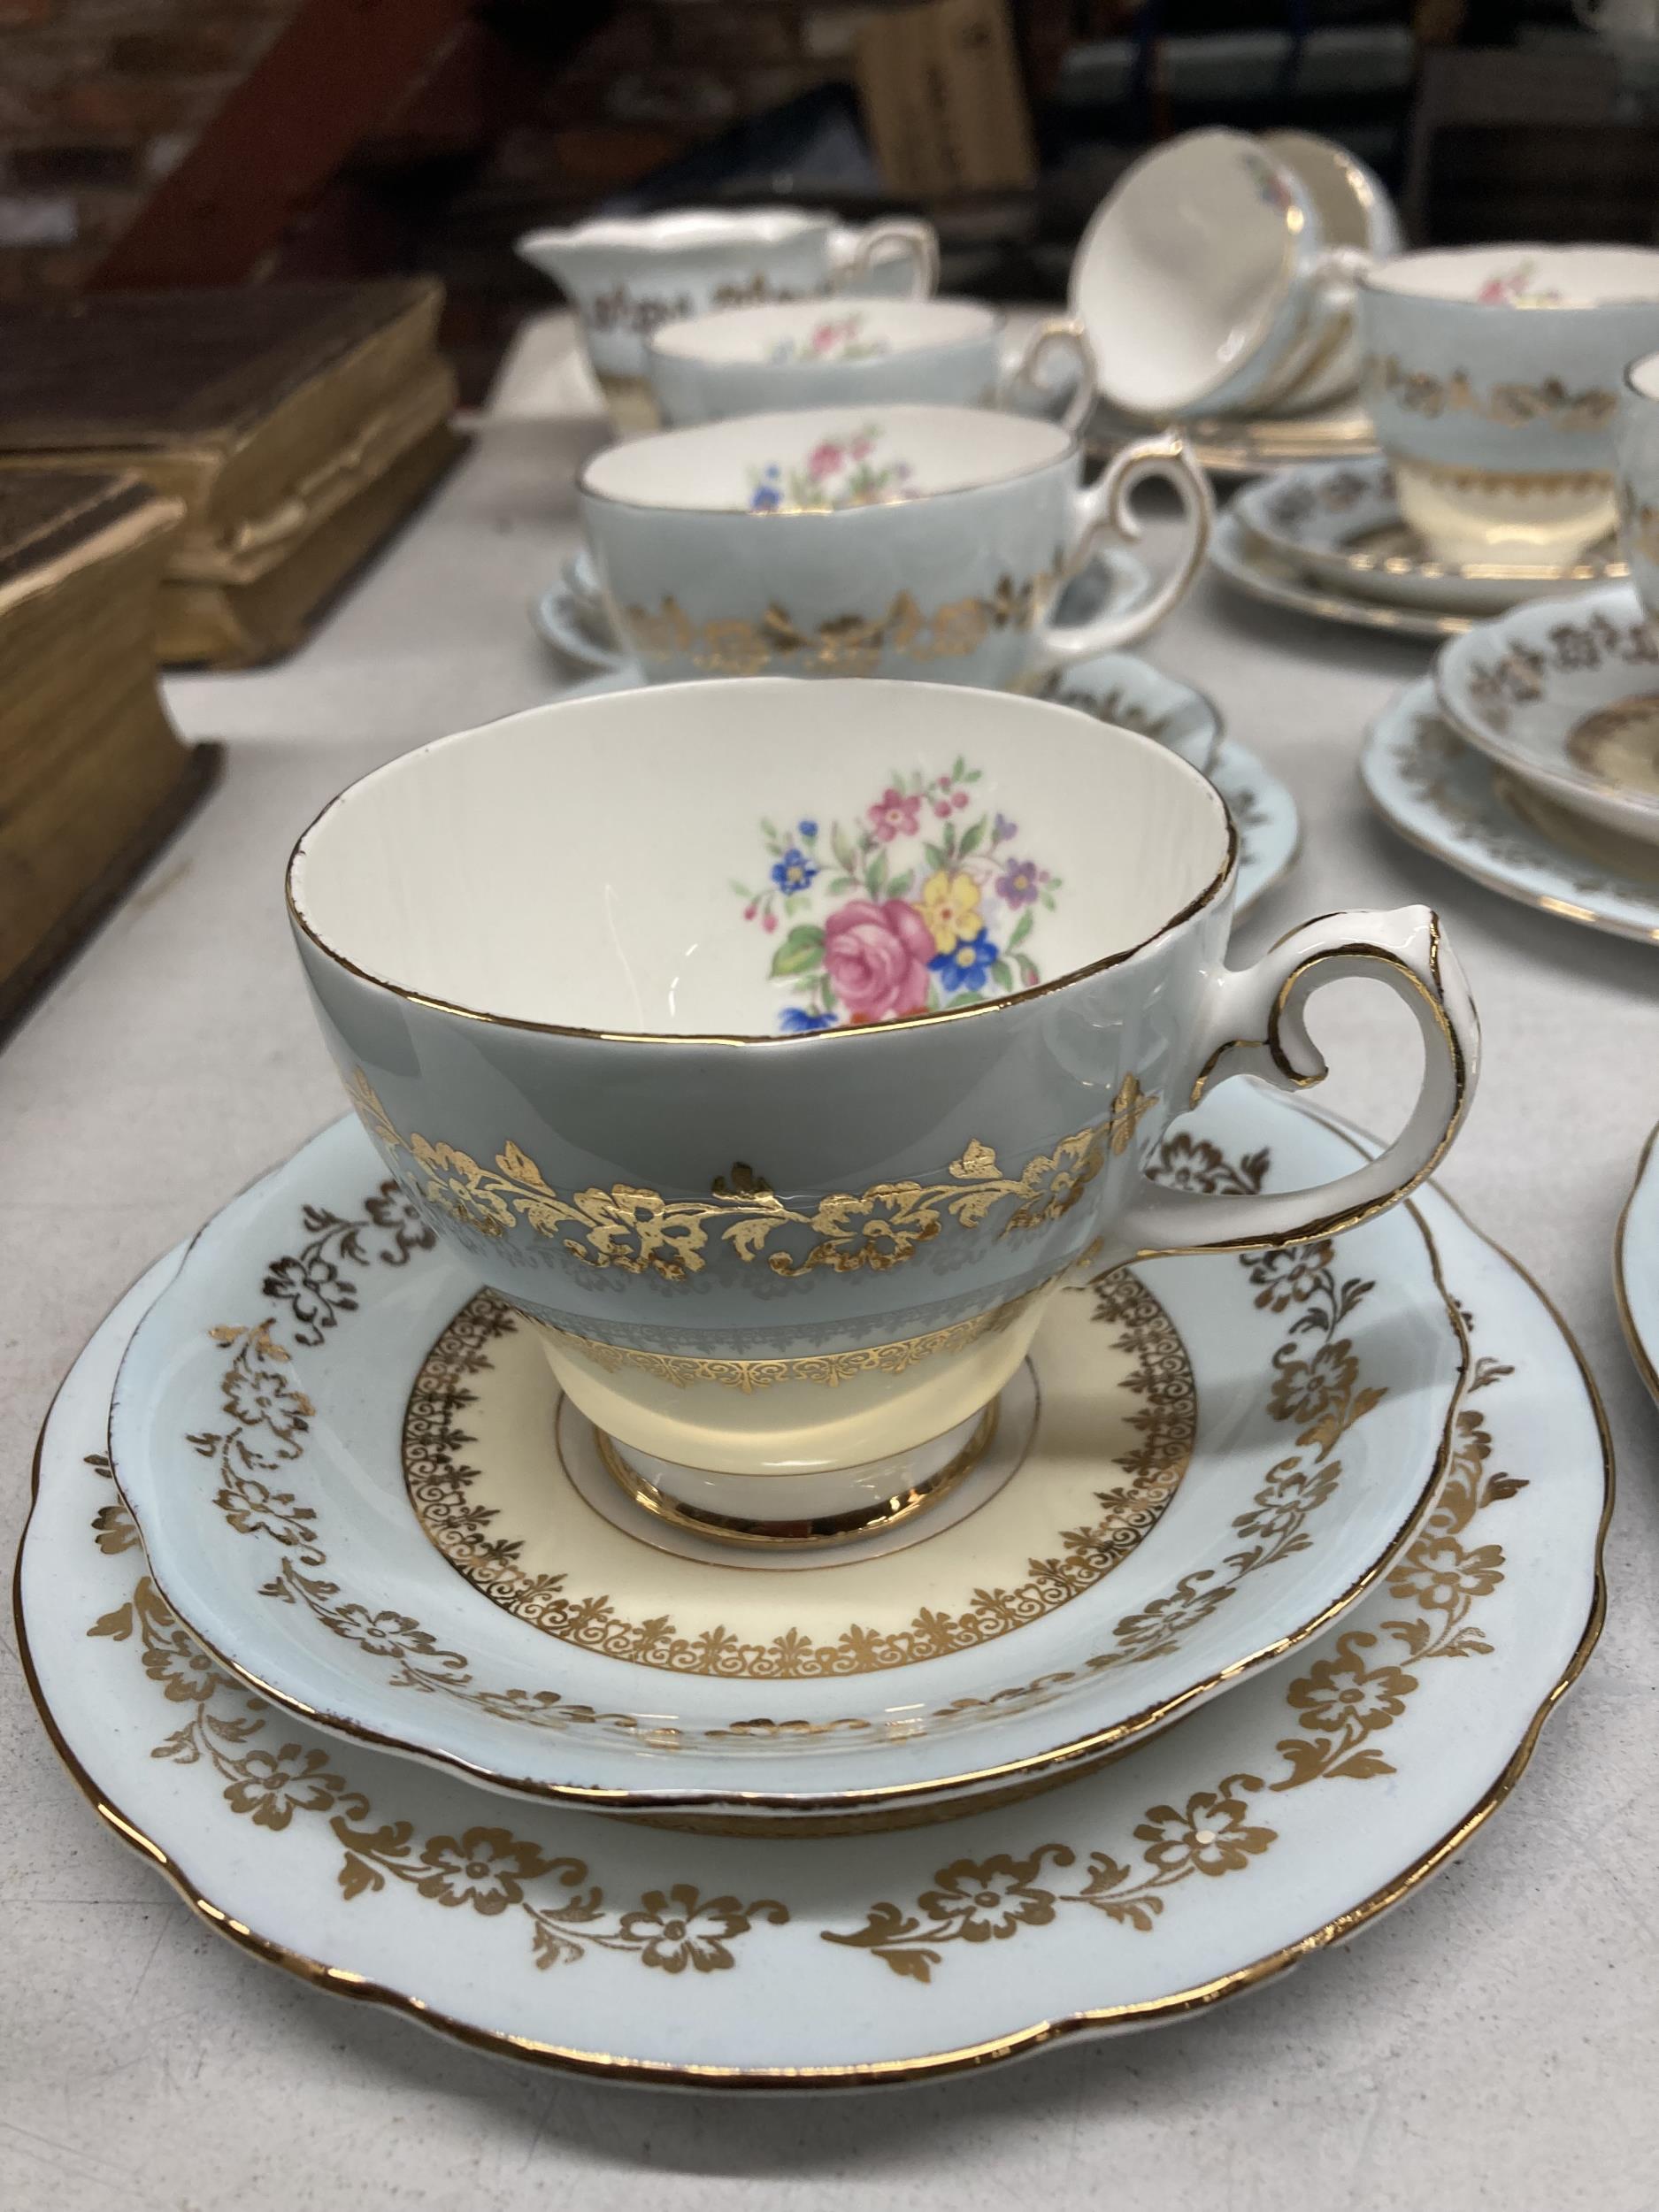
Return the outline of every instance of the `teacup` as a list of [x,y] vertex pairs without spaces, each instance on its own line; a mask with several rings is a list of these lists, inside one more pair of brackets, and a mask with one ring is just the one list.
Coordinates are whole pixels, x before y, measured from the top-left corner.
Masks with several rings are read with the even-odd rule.
[[1402,518],[1444,559],[1462,563],[1500,561],[1567,565],[1614,526],[1612,425],[1624,364],[1659,344],[1659,252],[1626,248],[1489,245],[1409,253],[1365,273],[1358,289],[1364,397],[1392,470]]
[[1650,624],[1659,624],[1659,351],[1634,361],[1625,372],[1614,425],[1619,535],[1632,579]]
[[891,218],[849,234],[826,215],[790,209],[742,211],[686,210],[650,217],[603,217],[567,228],[532,231],[517,241],[518,253],[567,291],[580,317],[589,360],[618,430],[629,434],[657,427],[657,417],[647,373],[645,340],[662,325],[720,308],[822,296],[880,268],[887,281],[893,264],[907,257],[912,296],[927,296],[938,283],[938,245],[932,226],[917,219]]
[[1327,244],[1303,184],[1251,137],[1225,128],[1191,132],[1148,152],[1125,171],[1086,227],[1072,264],[1071,310],[1090,341],[1101,396],[1131,420],[1161,421],[1271,408],[1312,367],[1324,335],[1351,311],[1356,257],[1351,248]]
[[937,299],[901,303],[798,302],[719,311],[665,326],[647,339],[648,374],[664,424],[683,426],[789,408],[928,402],[991,408],[1021,404],[1025,411],[1047,412],[1048,396],[1036,378],[1040,364],[1056,355],[1071,357],[1072,373],[1064,413],[1064,427],[1076,428],[1094,403],[1093,376],[1087,342],[1070,322],[1047,322],[1033,333],[1014,365],[1003,367],[1004,320],[995,311],[969,301]]
[[[1007,687],[1125,644],[1150,629],[1182,596],[1204,557],[1214,506],[1204,478],[1173,434],[1128,446],[1092,488],[1080,488],[1081,454],[1074,438],[1055,425],[993,411],[930,405],[787,411],[657,434],[595,454],[578,476],[583,521],[617,634],[653,680],[739,674],[913,676]],[[1185,541],[1176,565],[1143,603],[1059,628],[1050,619],[1056,593],[1103,537],[1136,537],[1131,493],[1148,476],[1167,479],[1185,506]]]
[[[1476,1023],[1458,971],[1426,909],[1332,916],[1294,930],[1251,968],[1225,964],[1238,859],[1235,832],[1214,787],[1165,747],[1057,704],[939,686],[744,681],[636,690],[539,708],[409,752],[351,786],[303,834],[288,868],[289,913],[322,1029],[367,1132],[426,1220],[483,1282],[534,1322],[563,1389],[601,1431],[612,1474],[655,1512],[734,1538],[795,1543],[884,1525],[941,1493],[974,1459],[1050,1297],[1064,1280],[1157,1254],[1287,1245],[1328,1236],[1394,1202],[1441,1158],[1464,1111],[1477,1058]],[[1379,1156],[1317,1189],[1220,1194],[1146,1177],[1164,1130],[1207,1086],[1244,1071],[1293,1087],[1325,1072],[1304,1025],[1305,1001],[1327,979],[1374,973],[1413,1009],[1425,1045],[1421,1092],[1403,1133]]]
[[1263,411],[1276,414],[1302,413],[1324,408],[1356,391],[1359,380],[1360,354],[1347,280],[1356,273],[1359,264],[1398,254],[1404,240],[1398,214],[1385,187],[1369,166],[1340,144],[1311,133],[1290,129],[1263,133],[1260,142],[1272,159],[1296,180],[1312,209],[1325,248],[1350,250],[1336,311],[1311,318],[1305,354],[1289,387]]

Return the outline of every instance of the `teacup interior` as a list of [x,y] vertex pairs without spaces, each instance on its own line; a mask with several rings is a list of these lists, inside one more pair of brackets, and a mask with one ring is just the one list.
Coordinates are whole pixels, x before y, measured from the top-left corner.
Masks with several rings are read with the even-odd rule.
[[588,495],[641,506],[707,511],[792,512],[875,504],[982,486],[1027,472],[1061,459],[1072,447],[1068,434],[1051,424],[990,411],[939,405],[864,406],[783,410],[653,434],[609,447],[586,464],[579,482]]
[[895,681],[753,680],[642,689],[540,708],[403,756],[342,794],[302,840],[290,869],[290,899],[299,925],[329,953],[400,990],[482,1015],[576,1029],[679,1035],[778,1036],[956,1010],[1047,983],[1135,949],[1222,883],[1232,841],[1223,804],[1206,780],[1160,745],[1059,705],[963,688]]
[[850,361],[960,342],[991,334],[998,320],[991,311],[971,302],[949,300],[895,301],[829,299],[777,303],[719,311],[665,326],[651,340],[652,351],[684,359],[785,365]]
[[1363,282],[1375,290],[1501,308],[1581,307],[1659,298],[1659,252],[1634,248],[1494,244],[1411,253],[1369,270]]
[[1125,177],[1095,215],[1079,247],[1072,280],[1073,303],[1087,326],[1102,393],[1139,415],[1176,414],[1197,404],[1241,365],[1282,295],[1302,216],[1287,194],[1280,173],[1253,142],[1233,132],[1194,132],[1144,158]]

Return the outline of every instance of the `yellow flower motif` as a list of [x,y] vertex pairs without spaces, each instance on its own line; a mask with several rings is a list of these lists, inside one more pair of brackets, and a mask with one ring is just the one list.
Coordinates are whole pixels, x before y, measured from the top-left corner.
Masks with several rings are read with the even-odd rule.
[[941,870],[928,879],[922,887],[918,910],[933,935],[937,952],[949,953],[960,940],[976,940],[984,926],[979,911],[979,887],[966,872]]

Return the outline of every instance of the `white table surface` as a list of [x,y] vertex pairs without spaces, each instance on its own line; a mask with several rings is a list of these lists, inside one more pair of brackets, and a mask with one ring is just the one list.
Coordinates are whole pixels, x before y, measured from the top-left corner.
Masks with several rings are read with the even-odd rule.
[[[1306,828],[1298,867],[1240,933],[1247,953],[1306,914],[1426,898],[1442,909],[1482,1008],[1486,1050],[1479,1092],[1443,1185],[1538,1275],[1566,1315],[1601,1381],[1623,1461],[1607,1634],[1580,1687],[1548,1726],[1523,1787],[1460,1863],[1355,1944],[1203,2018],[931,2087],[841,2099],[680,2098],[525,2070],[311,1991],[221,1941],[97,1822],[50,1750],[14,1667],[0,1675],[0,2206],[34,2208],[493,2212],[565,2202],[667,2212],[804,2212],[820,2207],[1137,2206],[1151,2212],[1300,2212],[1301,2208],[1644,2212],[1659,2204],[1659,1678],[1655,1422],[1621,1342],[1609,1282],[1609,1238],[1642,1141],[1659,1111],[1659,955],[1508,904],[1402,845],[1370,816],[1355,774],[1360,731],[1427,649],[1253,608],[1206,581],[1147,649],[1215,695],[1233,728],[1294,786]],[[292,839],[328,795],[372,764],[426,738],[552,696],[563,680],[525,618],[574,540],[570,472],[599,425],[495,426],[298,656],[268,672],[170,681],[169,704],[187,733],[229,741],[223,785],[0,1056],[0,1512],[12,1536],[23,1523],[34,1437],[56,1382],[107,1308],[145,1264],[342,1107],[286,938],[280,869]],[[1325,1094],[1379,1130],[1401,1113],[1410,1071],[1375,989],[1342,985],[1317,1002],[1314,1026],[1340,1069]],[[571,388],[559,319],[545,318],[503,380],[513,404]]]

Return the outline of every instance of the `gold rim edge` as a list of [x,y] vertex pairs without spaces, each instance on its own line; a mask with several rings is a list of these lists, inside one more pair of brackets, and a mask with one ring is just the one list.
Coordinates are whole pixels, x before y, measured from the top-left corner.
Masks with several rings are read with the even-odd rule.
[[42,1448],[64,1384],[54,1394],[37,1437],[31,1473],[30,1509],[18,1546],[12,1578],[12,1609],[25,1684],[50,1740],[70,1776],[108,1826],[155,1864],[197,1916],[242,1948],[315,1985],[410,2016],[464,2045],[561,2071],[670,2085],[752,2090],[847,2087],[941,2078],[1035,2051],[1070,2035],[1181,2018],[1276,1978],[1310,1955],[1345,1939],[1420,1887],[1458,1852],[1506,1801],[1527,1768],[1549,1717],[1582,1672],[1600,1638],[1606,1617],[1605,1541],[1615,1501],[1616,1474],[1611,1437],[1600,1391],[1571,1329],[1529,1270],[1471,1220],[1455,1200],[1438,1193],[1460,1220],[1516,1272],[1544,1307],[1577,1367],[1601,1445],[1604,1500],[1595,1534],[1592,1598],[1584,1629],[1566,1666],[1535,1710],[1515,1749],[1489,1788],[1442,1838],[1375,1893],[1301,1939],[1225,1976],[1165,1997],[1067,2014],[962,2048],[842,2067],[772,2069],[685,2066],[587,2052],[484,2029],[442,2013],[415,1996],[307,1956],[254,1931],[205,1897],[181,1865],[109,1801],[68,1746],[42,1694],[29,1645],[21,1598],[22,1563],[38,1501]]

